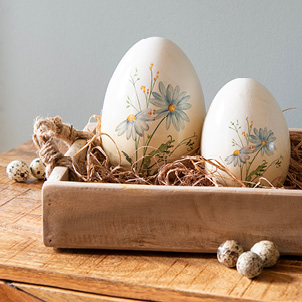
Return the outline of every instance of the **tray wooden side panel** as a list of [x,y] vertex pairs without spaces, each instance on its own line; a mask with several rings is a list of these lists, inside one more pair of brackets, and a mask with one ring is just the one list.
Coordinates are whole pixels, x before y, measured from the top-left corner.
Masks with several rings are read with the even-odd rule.
[[220,243],[227,239],[235,239],[240,241],[247,250],[256,242],[265,239],[273,240],[279,247],[282,254],[289,254],[302,255],[302,192],[293,190],[247,189],[239,188],[206,188],[133,185],[78,183],[60,180],[66,179],[66,168],[59,168],[54,174],[58,173],[62,176],[54,178],[61,181],[47,181],[43,187],[43,209],[44,245],[59,248],[86,248],[109,249],[144,250],[186,252],[216,252]]

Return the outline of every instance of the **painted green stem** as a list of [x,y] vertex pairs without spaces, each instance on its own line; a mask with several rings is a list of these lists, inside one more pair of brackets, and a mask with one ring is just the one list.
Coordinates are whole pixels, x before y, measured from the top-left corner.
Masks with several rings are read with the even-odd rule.
[[257,156],[261,150],[261,148],[260,148],[255,155],[251,162],[249,162],[249,165],[246,171],[246,180],[248,176],[249,175],[249,171],[251,167],[252,164]]
[[241,143],[241,147],[243,148],[244,146],[243,142],[238,131],[237,127],[236,126],[236,130],[235,130],[238,136]]
[[[282,156],[278,157],[280,158],[273,160],[275,161],[272,161],[270,165],[264,170],[262,175],[264,175],[264,173],[266,173],[270,167],[274,164],[279,160],[282,159]],[[253,182],[258,178],[256,177],[260,177],[259,176],[255,176],[253,180],[250,181]]]
[[[155,133],[161,124],[166,118],[168,116],[165,116],[165,118],[164,116],[156,127],[153,132],[150,136],[148,140],[147,139],[146,147],[148,147],[150,143],[150,142],[152,139]],[[144,156],[146,153],[147,148],[146,148],[144,152]]]
[[131,101],[129,102],[131,103],[127,103],[130,105],[138,112],[140,111],[133,105]]
[[146,153],[151,140],[152,140],[153,137],[155,133],[161,124],[167,116],[166,116],[164,117],[163,117],[154,130],[153,133],[152,133],[147,141],[147,142],[144,148],[143,159],[141,164],[140,169],[141,170],[144,164],[145,158]]
[[175,152],[177,148],[184,144],[184,143],[192,138],[196,137],[196,134],[195,134],[190,137],[184,139],[170,152],[169,156],[170,156]]
[[135,140],[135,144],[136,156],[136,163],[138,160],[138,147],[140,139],[140,137],[137,137],[139,138]]
[[134,79],[131,75],[130,79],[131,77],[131,81],[130,81],[132,84],[134,88],[136,96],[140,111],[141,111],[141,106],[139,98],[137,92],[136,85],[137,79],[135,82]]

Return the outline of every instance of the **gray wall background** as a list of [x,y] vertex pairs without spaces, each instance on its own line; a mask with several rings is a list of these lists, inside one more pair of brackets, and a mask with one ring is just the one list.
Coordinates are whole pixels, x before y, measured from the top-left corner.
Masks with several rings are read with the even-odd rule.
[[[152,36],[160,36],[170,39],[183,49],[195,67],[203,88],[207,109],[218,90],[226,83],[236,77],[251,77],[265,85],[273,94],[283,109],[291,107],[302,107],[302,1],[260,0],[247,1],[231,0],[163,0],[159,1],[133,0],[124,1],[112,0],[54,0],[50,1],[36,0],[0,0],[0,153],[31,139],[33,122],[36,116],[52,116],[59,115],[77,128],[83,128],[91,115],[100,113],[107,85],[116,66],[127,50],[140,39]],[[302,110],[289,110],[285,114],[289,127],[302,128]]]

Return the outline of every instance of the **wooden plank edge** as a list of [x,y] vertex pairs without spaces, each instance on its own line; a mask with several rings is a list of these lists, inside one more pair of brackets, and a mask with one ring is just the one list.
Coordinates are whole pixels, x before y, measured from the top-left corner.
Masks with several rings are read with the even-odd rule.
[[119,298],[150,301],[167,302],[173,301],[178,302],[186,301],[191,302],[197,302],[203,300],[210,302],[229,302],[233,301],[238,302],[247,302],[252,300],[234,296],[227,297],[220,295],[194,291],[177,290],[150,286],[133,284],[125,282],[108,280],[85,276],[73,275],[69,275],[53,272],[52,273],[26,268],[11,267],[3,265],[0,265],[0,278],[16,282],[34,284],[41,286],[55,287],[61,289],[78,291],[87,293],[96,294]]
[[30,302],[40,302],[41,300],[33,296],[33,295],[15,287],[15,286],[10,283],[4,281],[0,281],[0,301],[7,302],[25,302],[23,301]]
[[83,302],[87,301],[92,302],[122,302],[139,301],[143,300],[136,300],[124,298],[106,296],[97,294],[79,291],[76,291],[68,289],[63,289],[59,288],[33,284],[13,282],[12,284],[15,288],[19,289],[44,301],[51,302],[69,301],[78,302]]

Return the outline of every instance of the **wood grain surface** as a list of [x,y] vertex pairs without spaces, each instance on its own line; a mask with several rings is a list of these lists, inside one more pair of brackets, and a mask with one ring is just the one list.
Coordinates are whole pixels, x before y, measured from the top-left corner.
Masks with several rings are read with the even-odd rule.
[[260,276],[252,280],[240,276],[235,269],[229,269],[218,263],[215,255],[211,254],[170,253],[150,252],[60,249],[47,248],[42,243],[41,187],[44,182],[31,179],[25,183],[15,183],[7,179],[5,171],[6,166],[11,160],[20,159],[29,163],[36,155],[31,143],[27,143],[13,150],[0,155],[0,278],[4,283],[0,283],[0,301],[23,301],[18,297],[12,300],[13,294],[25,294],[29,297],[27,301],[52,301],[51,295],[56,295],[58,301],[71,301],[68,297],[76,297],[74,301],[86,301],[85,296],[100,301],[150,300],[157,301],[302,301],[302,257],[282,257],[278,264],[273,268],[264,270]]
[[302,255],[302,191],[298,190],[198,187],[187,187],[88,183],[57,180],[68,175],[67,168],[60,167],[55,169],[50,176],[56,181],[47,181],[42,190],[43,202],[44,240],[45,245],[60,248],[91,248],[141,250],[215,253],[219,244],[229,238],[233,238],[239,241],[247,249],[257,242],[264,239],[275,242],[283,254],[296,255]]
[[[60,302],[66,301],[67,302],[125,302],[134,301],[131,299],[116,298],[107,296],[74,291],[61,289],[57,288],[37,285],[18,283],[13,283],[12,286],[17,290],[22,290],[23,292],[33,296],[39,299],[39,301],[55,302],[59,301]],[[138,301],[140,300],[135,300]]]

